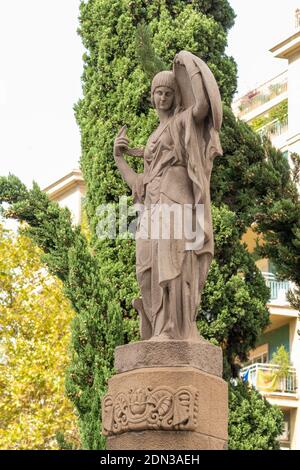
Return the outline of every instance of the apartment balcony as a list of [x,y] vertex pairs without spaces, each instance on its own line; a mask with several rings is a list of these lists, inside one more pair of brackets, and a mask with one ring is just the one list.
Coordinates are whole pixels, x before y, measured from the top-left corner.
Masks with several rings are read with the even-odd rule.
[[270,102],[287,93],[288,87],[288,77],[287,70],[271,80],[251,91],[233,103],[233,111],[236,116],[247,121],[249,119],[245,119],[245,116],[258,108],[263,106]]
[[288,115],[284,120],[280,121],[279,119],[274,120],[267,124],[259,128],[257,131],[261,138],[268,137],[271,141],[276,138],[288,132]]
[[280,366],[272,364],[255,363],[241,369],[240,374],[242,379],[264,394],[268,394],[277,396],[296,397],[297,393],[297,384],[296,369],[293,367],[289,367],[286,377],[280,377]]
[[292,287],[292,283],[289,281],[284,281],[286,280],[281,281],[277,280],[275,275],[272,273],[266,272],[262,272],[262,274],[265,280],[266,284],[270,289],[270,297],[269,301],[272,303],[284,304],[288,304],[289,303],[287,299],[287,293]]

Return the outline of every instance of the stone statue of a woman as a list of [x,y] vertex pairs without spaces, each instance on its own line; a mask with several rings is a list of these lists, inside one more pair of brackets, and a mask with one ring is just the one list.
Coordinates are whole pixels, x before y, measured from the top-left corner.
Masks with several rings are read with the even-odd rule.
[[[148,226],[148,236],[136,236],[136,268],[137,278],[141,291],[141,299],[136,299],[133,304],[141,316],[141,335],[143,340],[158,340],[173,339],[196,340],[200,338],[196,325],[197,310],[212,259],[214,246],[211,216],[210,187],[210,178],[214,157],[222,154],[219,135],[222,119],[222,108],[219,90],[214,77],[207,65],[201,59],[186,51],[182,51],[174,58],[173,71],[162,71],[153,78],[151,89],[151,101],[158,114],[160,123],[156,130],[151,134],[144,149],[135,150],[128,148],[128,140],[126,136],[126,127],[122,128],[115,140],[114,155],[117,166],[127,184],[132,188],[134,201],[144,205],[144,210],[140,219],[139,233],[143,232],[143,227]],[[173,217],[168,237],[154,236],[149,227],[163,212],[161,207],[169,207],[189,210],[194,226],[202,229],[202,241],[189,244],[185,232],[181,237],[175,236],[177,219]],[[144,156],[144,173],[136,174],[123,158],[124,154]],[[200,220],[196,209],[200,204],[203,209],[204,217]]]

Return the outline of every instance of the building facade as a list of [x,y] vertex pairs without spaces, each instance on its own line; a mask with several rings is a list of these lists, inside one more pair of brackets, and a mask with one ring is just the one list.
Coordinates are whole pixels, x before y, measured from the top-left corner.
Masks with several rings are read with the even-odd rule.
[[73,222],[76,224],[80,223],[82,216],[82,200],[84,196],[85,192],[85,186],[83,177],[81,171],[78,169],[74,169],[69,173],[45,188],[43,189],[48,195],[51,200],[58,202],[61,207],[68,207],[72,215]]
[[[271,324],[260,339],[255,350],[251,351],[248,364],[242,369],[242,375],[268,399],[271,403],[280,407],[284,413],[285,427],[280,440],[282,449],[300,450],[300,399],[299,392],[300,362],[300,332],[299,312],[294,310],[287,301],[286,296],[287,291],[293,287],[288,281],[284,282],[276,280],[275,269],[270,260],[264,259],[257,263],[262,272],[271,291],[269,306]],[[295,30],[286,38],[279,42],[270,50],[276,60],[285,60],[287,70],[236,100],[233,104],[233,111],[237,117],[248,123],[261,137],[266,136],[270,139],[274,147],[282,151],[292,166],[291,155],[294,151],[300,155],[300,10],[296,10],[295,19]],[[271,363],[273,355],[282,346],[289,355],[290,367],[283,373],[278,366]],[[254,245],[253,234],[250,229],[244,238],[251,252]]]

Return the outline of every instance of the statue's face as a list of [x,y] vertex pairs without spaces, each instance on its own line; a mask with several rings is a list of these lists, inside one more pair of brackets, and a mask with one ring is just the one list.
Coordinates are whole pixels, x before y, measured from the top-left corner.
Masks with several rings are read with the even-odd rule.
[[155,108],[158,110],[162,110],[167,111],[172,108],[175,93],[174,92],[171,88],[164,86],[160,86],[155,89],[154,94],[154,100]]

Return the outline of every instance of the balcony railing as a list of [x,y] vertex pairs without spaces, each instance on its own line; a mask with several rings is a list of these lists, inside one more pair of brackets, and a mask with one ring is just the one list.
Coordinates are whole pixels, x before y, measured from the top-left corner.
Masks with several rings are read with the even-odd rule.
[[267,272],[262,272],[264,278],[267,286],[270,288],[270,301],[281,301],[285,303],[287,303],[288,302],[286,296],[286,295],[288,291],[292,286],[290,282],[285,280],[281,281],[277,280],[274,274]]
[[272,394],[291,394],[296,395],[297,391],[297,382],[296,371],[294,367],[289,367],[286,377],[280,377],[280,366],[271,364],[256,363],[243,368],[240,373],[242,378],[259,391]]
[[267,137],[271,140],[287,132],[288,130],[288,118],[287,115],[285,119],[281,121],[277,119],[272,121],[258,129],[257,132],[260,136],[261,138],[266,137]]
[[233,112],[239,117],[241,117],[260,106],[270,101],[276,97],[286,92],[288,88],[288,76],[286,71],[253,90],[234,102],[233,105]]

